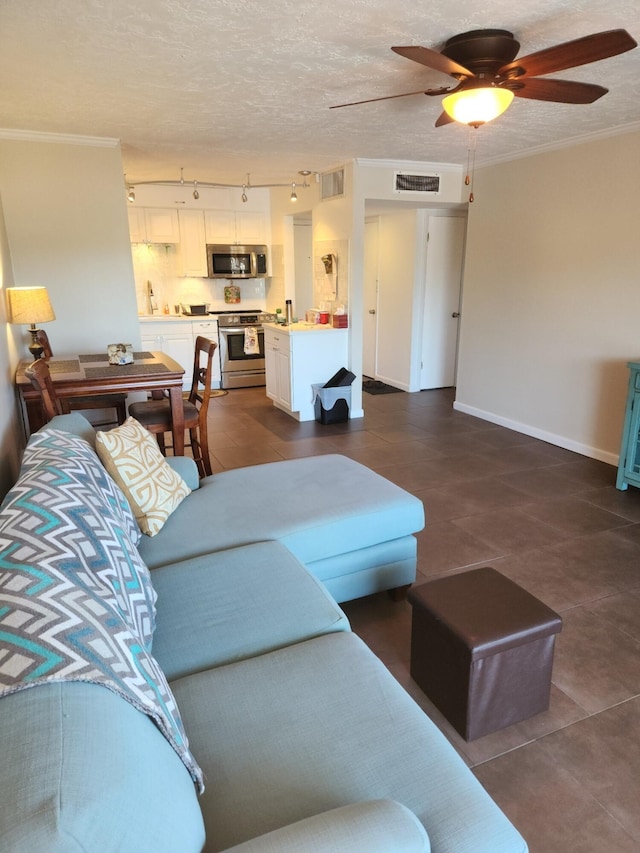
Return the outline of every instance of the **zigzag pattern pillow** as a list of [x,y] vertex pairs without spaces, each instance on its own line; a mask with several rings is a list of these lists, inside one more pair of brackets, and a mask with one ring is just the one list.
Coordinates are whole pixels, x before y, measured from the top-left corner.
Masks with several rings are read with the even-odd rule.
[[134,417],[128,417],[124,424],[107,432],[98,432],[96,436],[96,450],[107,471],[122,490],[131,505],[137,521],[143,533],[153,536],[159,532],[169,516],[191,491],[181,476],[171,468],[161,453],[154,437]]
[[98,595],[124,619],[149,651],[155,627],[155,593],[148,568],[140,556],[136,546],[142,536],[125,496],[105,471],[96,454],[85,440],[65,432],[43,429],[31,437],[24,454],[20,478],[3,502],[0,529],[0,547],[12,539],[9,563],[0,565],[0,569],[28,563],[61,570]]
[[147,569],[129,535],[129,528],[138,528],[123,495],[106,474],[93,450],[81,439],[55,430],[44,430],[34,435],[27,448],[21,477],[2,503],[0,515],[0,695],[51,682],[86,681],[107,687],[153,719],[182,760],[199,789],[203,789],[201,771],[191,754],[178,709],[164,674],[149,651],[155,614],[155,595]]

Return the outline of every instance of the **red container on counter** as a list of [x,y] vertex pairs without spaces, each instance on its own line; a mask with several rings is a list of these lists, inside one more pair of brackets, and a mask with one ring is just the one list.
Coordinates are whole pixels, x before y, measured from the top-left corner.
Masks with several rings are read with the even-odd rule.
[[319,320],[320,324],[328,324],[329,322],[329,312],[327,311],[320,311],[320,315]]

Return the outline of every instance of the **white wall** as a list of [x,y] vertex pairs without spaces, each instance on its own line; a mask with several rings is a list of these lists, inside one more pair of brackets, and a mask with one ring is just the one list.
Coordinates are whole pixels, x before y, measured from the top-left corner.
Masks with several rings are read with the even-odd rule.
[[302,319],[306,310],[315,307],[313,299],[313,248],[311,223],[298,223],[293,221],[294,257],[295,293],[294,304],[294,313]]
[[[312,175],[308,177],[309,185],[306,189],[297,187],[298,202],[292,203],[290,199],[291,192],[290,188],[275,188],[270,191],[271,251],[272,276],[267,283],[267,310],[272,312],[279,307],[284,313],[285,299],[295,300],[296,292],[294,216],[307,213],[311,218],[311,212],[319,199],[319,186]],[[294,313],[300,316],[305,309],[313,306],[309,305],[299,306],[294,300],[293,305]]]
[[17,477],[19,456],[21,451],[20,426],[15,399],[13,380],[18,359],[16,333],[20,331],[19,327],[15,327],[6,323],[6,306],[5,289],[14,285],[11,259],[6,234],[3,210],[0,197],[0,322],[2,330],[0,336],[0,499],[4,496]]
[[479,170],[475,180],[475,201],[470,207],[464,281],[456,407],[583,453],[612,463],[617,462],[628,376],[626,361],[640,358],[640,247],[637,206],[640,195],[640,134],[634,132]]
[[[45,327],[57,354],[99,351],[116,339],[140,345],[120,152],[115,142],[52,142],[46,136],[30,135],[28,140],[0,131],[0,232],[0,265],[2,288],[39,283],[48,287],[57,318]],[[5,492],[15,476],[24,441],[16,424],[17,414],[13,381],[18,360],[27,356],[28,332],[5,322],[4,291],[0,311],[0,448],[3,456],[0,465],[0,493]]]
[[[57,142],[4,139],[0,135],[0,188],[15,285],[43,285],[47,287],[57,318],[46,326],[55,354],[105,351],[108,343],[122,341],[140,344],[120,149],[117,144],[65,144]],[[28,355],[26,347],[20,355]]]

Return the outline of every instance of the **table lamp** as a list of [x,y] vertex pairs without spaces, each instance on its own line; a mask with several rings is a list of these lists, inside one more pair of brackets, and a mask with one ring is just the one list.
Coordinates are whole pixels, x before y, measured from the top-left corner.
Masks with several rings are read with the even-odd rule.
[[38,329],[36,324],[52,321],[56,319],[46,288],[42,286],[34,286],[30,287],[17,287],[7,288],[8,321],[14,324],[29,325],[29,329],[32,339],[29,348],[34,360],[41,358],[43,353],[43,348],[37,339]]

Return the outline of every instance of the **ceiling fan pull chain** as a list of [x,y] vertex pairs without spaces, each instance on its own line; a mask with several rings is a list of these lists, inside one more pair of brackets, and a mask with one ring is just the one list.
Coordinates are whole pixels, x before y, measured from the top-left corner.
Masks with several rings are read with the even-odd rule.
[[473,125],[469,125],[468,134],[469,132],[467,152],[467,172],[465,178],[465,186],[470,186],[469,201],[471,204],[474,200],[473,185],[475,170],[476,149],[477,135],[476,137],[477,126]]

